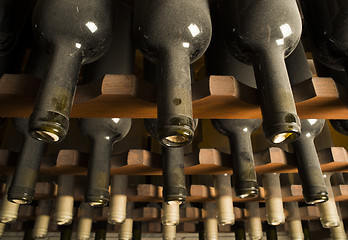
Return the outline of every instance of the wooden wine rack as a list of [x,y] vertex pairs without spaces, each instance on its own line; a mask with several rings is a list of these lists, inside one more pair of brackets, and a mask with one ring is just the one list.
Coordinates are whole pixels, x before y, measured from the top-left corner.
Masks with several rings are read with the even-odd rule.
[[[155,86],[132,75],[106,75],[103,79],[78,87],[71,114],[71,118],[106,118],[110,117],[129,118],[157,118]],[[193,112],[194,118],[203,119],[223,118],[228,119],[249,119],[262,118],[258,103],[256,90],[241,83],[231,76],[210,76],[210,77],[194,83],[192,87],[193,99]],[[348,107],[347,90],[335,83],[332,79],[315,77],[292,87],[299,117],[305,119],[348,119]],[[0,80],[0,116],[9,118],[22,117],[28,117],[31,113],[40,82],[35,76],[22,74],[14,75],[5,74]],[[112,157],[111,163],[111,175],[162,175],[161,155],[142,149],[131,149]],[[233,173],[231,160],[229,155],[214,149],[201,149],[185,155],[185,175],[211,175]],[[62,149],[56,154],[44,156],[39,173],[50,176],[67,175],[83,176],[87,174],[88,154],[77,150]],[[297,170],[293,154],[284,151],[276,147],[272,147],[254,154],[257,175],[268,173],[295,173]],[[341,147],[330,147],[317,152],[323,172],[337,172],[348,173],[348,157],[347,150]],[[139,184],[134,187],[129,187],[127,192],[128,200],[134,202],[162,202],[162,187],[151,184]],[[134,210],[134,221],[146,221],[146,227],[149,232],[161,232],[160,217],[160,209],[155,207],[142,207]],[[201,208],[189,207],[180,210],[181,223],[177,231],[188,232],[197,232],[194,221],[203,221],[204,213]],[[201,184],[194,184],[189,187],[187,202],[207,202],[214,201],[216,195],[214,187]],[[19,153],[5,149],[0,149],[0,176],[13,174]],[[36,186],[35,200],[54,199],[57,193],[56,185],[50,182],[38,182]],[[282,187],[283,202],[304,202],[301,185],[287,185]],[[15,231],[23,221],[35,218],[35,208],[31,206],[21,205],[19,215],[20,222],[10,227]],[[302,220],[318,220],[320,215],[316,206],[301,206],[300,211]],[[333,187],[336,202],[343,202],[348,200],[348,185],[338,185]],[[94,210],[94,220],[107,220],[108,207]],[[255,201],[264,202],[264,190],[260,186],[259,197],[252,199],[241,199],[234,196],[233,200],[238,203],[249,201]],[[80,185],[76,185],[74,196],[76,202],[83,200],[84,188]],[[236,220],[247,220],[247,214],[243,208],[235,207]],[[344,219],[348,218],[348,206],[343,205],[342,215]],[[231,231],[225,227],[219,226],[220,232]],[[265,220],[265,209],[261,207],[261,217]],[[118,231],[119,226],[115,225],[110,231]],[[55,226],[49,228],[54,231]]]
[[[155,85],[137,78],[133,75],[106,75],[102,80],[79,86],[77,90],[71,114],[71,118],[90,118],[94,117],[101,118],[117,117],[124,118],[157,118]],[[195,82],[192,87],[193,101],[193,118],[204,119],[224,118],[229,119],[254,119],[261,118],[261,113],[258,105],[257,90],[241,83],[231,76],[211,76],[203,80]],[[330,78],[319,78],[315,77],[292,87],[299,117],[305,119],[348,119],[348,107],[347,90],[337,84]],[[5,74],[0,80],[0,112],[2,117],[28,117],[32,111],[40,80],[32,75],[11,75]]]

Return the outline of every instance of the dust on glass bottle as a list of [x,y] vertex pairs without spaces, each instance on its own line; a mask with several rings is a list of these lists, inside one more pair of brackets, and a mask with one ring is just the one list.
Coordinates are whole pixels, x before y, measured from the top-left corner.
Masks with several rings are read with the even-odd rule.
[[8,192],[8,200],[20,204],[30,204],[34,198],[35,188],[39,172],[40,165],[42,158],[44,154],[45,147],[45,143],[32,138],[28,132],[28,126],[29,118],[17,118],[13,120],[13,122],[16,128],[24,137],[24,142],[17,162],[17,166]]
[[318,157],[314,143],[314,138],[318,136],[324,126],[325,120],[319,119],[301,119],[302,131],[302,135],[298,139],[298,140],[292,143],[294,149],[294,153],[296,157],[296,163],[298,168],[298,172],[300,177],[303,188],[303,194],[305,201],[309,204],[314,204],[324,202],[328,200],[328,193],[323,176],[320,165]]
[[256,129],[260,127],[262,121],[259,119],[213,119],[212,122],[215,128],[221,133],[229,137],[232,159],[233,174],[233,178],[234,188],[237,196],[241,198],[249,198],[257,196],[258,192],[258,185],[256,176],[254,160],[253,153],[250,136]]
[[136,42],[145,57],[157,65],[157,81],[158,137],[161,144],[166,146],[177,147],[188,144],[192,141],[194,133],[194,121],[192,115],[192,101],[190,68],[190,64],[196,61],[205,51],[209,44],[212,32],[208,1],[204,0],[193,0],[189,1],[181,0],[137,0],[135,3],[135,19],[134,30]]
[[295,0],[274,0],[268,1],[256,0],[224,0],[222,6],[224,17],[226,41],[231,51],[237,59],[246,63],[253,65],[260,102],[263,119],[263,127],[267,139],[276,144],[281,143],[288,143],[296,139],[301,134],[300,120],[297,114],[294,100],[284,59],[296,48],[300,39],[302,27],[300,14]]
[[40,45],[49,51],[50,55],[49,67],[39,90],[29,124],[29,133],[35,138],[42,141],[51,142],[60,142],[65,136],[69,127],[69,118],[77,83],[81,65],[95,61],[105,53],[110,45],[113,25],[113,5],[114,1],[110,0],[100,1],[94,0],[86,2],[79,0],[65,0],[61,1],[45,0],[38,0],[34,9],[32,23],[34,33]]
[[110,164],[112,154],[113,144],[123,139],[129,132],[131,125],[131,119],[125,118],[107,118],[103,119],[88,118],[84,119],[79,119],[79,125],[82,132],[92,140],[92,145],[89,160],[87,179],[87,188],[85,194],[85,202],[90,204],[92,206],[104,206],[108,203],[109,199]]

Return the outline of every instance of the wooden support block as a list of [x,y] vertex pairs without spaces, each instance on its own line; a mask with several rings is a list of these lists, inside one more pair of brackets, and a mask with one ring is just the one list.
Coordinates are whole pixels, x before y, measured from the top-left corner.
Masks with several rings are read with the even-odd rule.
[[177,227],[177,232],[194,233],[196,233],[197,232],[196,227],[196,223],[194,222],[184,222],[180,223]]
[[54,175],[87,175],[88,159],[88,154],[80,152],[76,150],[60,150],[58,155],[45,156],[40,167],[40,172],[47,174]]
[[202,212],[200,208],[192,207],[187,207],[185,208],[180,208],[180,222],[191,222],[200,220],[202,217]]
[[162,231],[162,227],[161,222],[150,222],[146,223],[148,224],[148,232],[157,233],[161,233]]
[[185,175],[201,175],[210,174],[208,175],[215,174],[223,174],[225,173],[232,174],[232,162],[228,154],[222,153],[214,149],[201,149],[185,156]]
[[215,192],[214,188],[203,185],[191,185],[190,192],[190,193],[187,199],[188,202],[203,202],[212,201],[214,200]]
[[140,208],[134,209],[133,214],[133,220],[136,221],[159,221],[160,219],[160,211],[162,211],[158,208],[150,207],[143,207],[145,208]]
[[161,157],[159,154],[151,153],[150,151],[144,150],[131,149],[127,154],[123,154],[116,156],[111,159],[111,175],[118,175],[116,174],[125,175],[123,174],[130,175],[162,175],[162,166]]
[[255,169],[258,175],[259,174],[269,173],[282,172],[295,172],[297,171],[292,155],[279,148],[275,147],[271,147],[271,148],[265,150],[257,153],[256,152],[254,156],[255,164]]
[[[71,118],[106,118],[110,117],[133,118],[156,118],[157,114],[156,103],[156,90],[154,84],[138,79],[132,75],[107,75],[100,81],[95,81],[84,85],[78,86],[71,113]],[[193,117],[201,119],[223,118],[228,119],[255,119],[261,117],[257,91],[239,82],[233,76],[210,76],[204,80],[194,83],[192,87],[193,103]],[[346,100],[346,90],[337,84],[330,78],[321,78],[315,77],[292,87],[299,117],[305,119],[311,118],[318,119],[348,119],[348,110]],[[28,117],[32,111],[40,80],[30,75],[16,74],[4,74],[0,80],[0,112],[2,117]]]
[[321,167],[323,172],[348,172],[348,156],[347,151],[345,148],[341,147],[332,147],[330,148],[324,149],[320,151],[318,151],[318,156],[320,161]]
[[35,186],[35,192],[34,199],[40,200],[43,199],[52,199],[55,197],[56,191],[56,187],[53,183],[49,182],[37,182]]
[[299,208],[301,217],[301,220],[318,220],[320,217],[320,213],[318,207],[314,205],[310,205],[310,206],[301,207]]
[[34,207],[30,205],[20,205],[18,213],[18,219],[25,220],[30,220],[35,218],[35,207]]

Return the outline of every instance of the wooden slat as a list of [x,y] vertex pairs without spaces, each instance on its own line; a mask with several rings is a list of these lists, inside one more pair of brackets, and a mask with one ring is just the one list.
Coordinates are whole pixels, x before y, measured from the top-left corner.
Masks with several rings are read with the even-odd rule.
[[[104,80],[90,83],[78,87],[71,114],[73,118],[85,117],[107,117],[142,118],[155,118],[157,114],[156,105],[156,93],[155,86],[132,75],[105,75]],[[261,118],[260,109],[258,103],[256,90],[241,83],[231,76],[211,76],[206,79],[195,83],[192,88],[193,100],[193,114],[195,118],[205,119],[218,118],[232,118],[244,119]],[[301,118],[332,119],[348,119],[348,111],[346,99],[346,91],[343,87],[339,86],[330,78],[313,78],[293,87],[294,96],[298,113]],[[2,117],[28,117],[32,111],[40,80],[30,75],[4,74],[0,80],[0,113]]]

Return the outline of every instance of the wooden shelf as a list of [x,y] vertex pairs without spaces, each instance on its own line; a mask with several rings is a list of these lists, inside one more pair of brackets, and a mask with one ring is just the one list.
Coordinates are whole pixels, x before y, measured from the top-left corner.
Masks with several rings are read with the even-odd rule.
[[[99,118],[115,117],[126,118],[156,118],[157,114],[156,103],[156,91],[155,86],[132,75],[106,75],[102,80],[79,86],[77,90],[71,114],[71,118],[86,118],[90,117]],[[198,119],[229,118],[250,119],[261,118],[257,97],[257,91],[239,82],[231,76],[211,76],[206,79],[194,83],[192,87],[193,103],[193,116]],[[314,78],[293,86],[293,91],[298,113],[301,118],[332,119],[348,119],[347,97],[346,90],[329,78]],[[5,117],[28,117],[32,111],[40,80],[30,75],[18,74],[4,74],[0,80],[0,116]]]
[[[110,175],[162,175],[161,155],[146,150],[136,149],[132,149],[128,151],[112,157]],[[185,175],[200,175],[233,174],[232,161],[229,154],[220,152],[215,149],[202,149],[185,155]],[[55,175],[87,175],[88,154],[79,152],[75,150],[60,150],[57,155],[44,156],[40,168],[40,172],[44,174]],[[273,147],[254,154],[256,174],[260,175],[266,173],[297,173],[297,168],[293,154],[276,147]],[[348,172],[348,154],[346,149],[341,147],[332,147],[317,152],[323,172]],[[16,165],[18,154],[4,149],[0,150],[0,173],[3,175],[9,175],[13,173]]]

